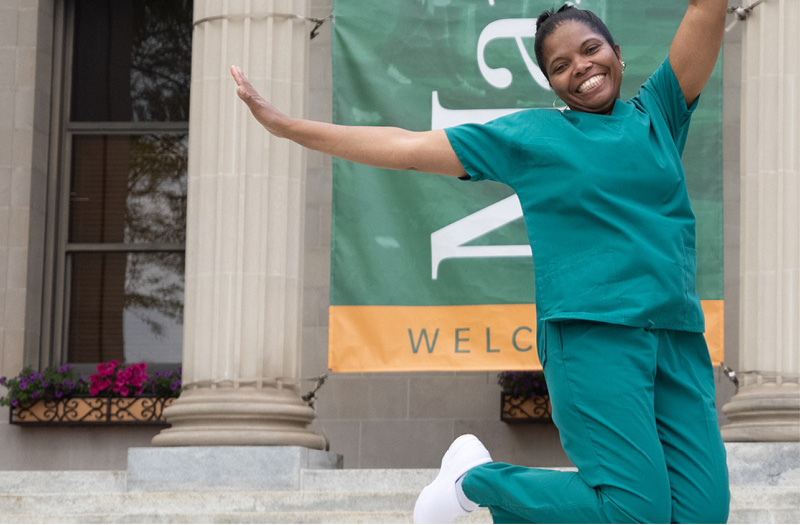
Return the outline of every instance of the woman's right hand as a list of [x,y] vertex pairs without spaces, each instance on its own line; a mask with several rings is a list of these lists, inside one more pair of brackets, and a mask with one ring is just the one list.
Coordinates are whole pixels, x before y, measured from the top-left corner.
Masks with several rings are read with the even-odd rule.
[[263,98],[246,78],[240,67],[233,65],[231,68],[231,73],[237,85],[236,92],[240,99],[247,105],[255,119],[260,123],[272,134],[279,137],[284,137],[286,128],[291,119],[277,109]]
[[255,119],[273,135],[291,140],[302,146],[353,162],[387,169],[410,170],[456,176],[465,176],[465,171],[452,148],[444,130],[414,132],[394,127],[344,126],[298,118],[291,118],[281,112],[263,98],[248,81],[239,66],[231,66],[231,73],[237,84],[236,93],[247,105]]

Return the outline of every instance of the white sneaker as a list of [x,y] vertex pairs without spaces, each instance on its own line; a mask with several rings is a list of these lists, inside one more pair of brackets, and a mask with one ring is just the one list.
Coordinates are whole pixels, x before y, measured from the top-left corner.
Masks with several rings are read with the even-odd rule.
[[489,452],[475,435],[466,434],[459,437],[451,445],[443,457],[440,471],[434,481],[422,490],[416,502],[414,510],[414,524],[450,523],[457,517],[470,513],[461,506],[458,499],[456,483],[459,478],[473,467],[492,462]]

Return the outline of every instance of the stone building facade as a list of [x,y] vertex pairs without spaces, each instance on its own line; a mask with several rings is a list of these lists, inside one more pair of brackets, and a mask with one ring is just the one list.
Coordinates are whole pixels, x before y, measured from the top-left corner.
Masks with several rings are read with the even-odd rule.
[[[159,133],[171,135],[197,131],[184,119],[156,119],[157,125],[113,123],[100,130],[64,122],[75,48],[72,26],[78,1],[10,0],[0,5],[0,376],[14,375],[27,363],[38,367],[66,362],[64,339],[65,270],[57,267],[65,252],[55,232],[64,227],[64,185],[75,165],[66,163],[67,138],[88,134]],[[724,125],[726,360],[732,368],[748,367],[743,393],[756,391],[757,400],[774,399],[774,388],[782,388],[784,421],[797,416],[797,353],[798,265],[797,243],[798,217],[785,208],[753,234],[739,221],[772,209],[780,194],[764,194],[760,201],[742,200],[740,149],[764,153],[746,157],[751,181],[759,174],[758,160],[796,204],[798,195],[798,72],[788,57],[765,73],[767,80],[751,82],[759,70],[753,61],[777,48],[778,42],[755,43],[754,29],[742,42],[745,25],[755,27],[767,16],[800,22],[797,2],[786,0],[766,3],[726,34],[724,46]],[[343,455],[345,468],[435,467],[453,437],[470,432],[482,437],[496,460],[538,466],[568,466],[554,427],[546,425],[512,426],[499,421],[499,390],[494,373],[437,373],[334,374],[319,392],[310,434],[326,436],[332,450]],[[332,101],[330,21],[322,26],[318,37],[307,42],[308,27],[296,20],[213,21],[195,25],[195,39],[201,32],[206,47],[193,46],[191,120],[220,130],[188,139],[190,160],[227,166],[228,158],[219,143],[244,113],[236,109],[232,81],[209,67],[237,46],[246,58],[266,47],[276,51],[276,71],[288,60],[288,83],[302,90],[306,98],[293,99],[291,90],[275,97],[295,114],[330,122]],[[307,379],[327,370],[327,327],[330,281],[331,161],[320,153],[286,150],[298,160],[291,169],[303,171],[294,196],[303,216],[279,227],[297,234],[279,249],[295,253],[294,267],[284,261],[282,279],[295,285],[294,292],[284,292],[281,311],[295,311],[296,318],[287,320],[282,333],[298,332],[284,344],[279,364],[269,355],[252,356],[243,349],[233,385],[213,385],[202,410],[220,410],[219,388],[263,390],[274,387],[257,382],[266,375]],[[128,447],[149,446],[160,430],[149,428],[21,428],[7,424],[7,408],[0,411],[0,470],[123,469]],[[783,149],[772,151],[768,138],[755,144],[752,133],[740,132],[743,123],[765,137],[770,133],[768,122],[759,127],[740,102],[742,97],[784,96]],[[288,13],[323,18],[331,14],[331,0],[275,0],[259,5],[259,12]],[[194,378],[220,379],[227,358],[212,347],[204,360],[192,353]],[[769,302],[781,325],[748,325],[758,306]],[[213,195],[193,196],[190,188],[188,220],[190,228],[210,228],[191,199],[213,199]],[[734,385],[717,369],[718,408],[734,397]],[[798,24],[784,24],[785,54],[798,49]],[[194,20],[217,17],[215,2],[196,0]],[[755,262],[743,252],[743,240],[763,239],[757,250],[767,254]],[[187,269],[207,245],[187,240]],[[184,254],[182,241],[150,246],[155,251]],[[786,233],[769,247],[763,233],[782,223]],[[279,25],[303,51],[288,57]],[[795,295],[776,302],[770,298],[793,279]],[[258,395],[246,402],[270,415],[275,407]],[[274,41],[252,43],[254,33],[272,22],[267,31]],[[193,427],[175,442],[191,443],[199,432]],[[253,384],[243,371],[255,367],[262,371]],[[230,12],[243,13],[245,2],[230,2]],[[300,381],[295,393],[310,389],[313,383]],[[231,226],[247,242],[252,232]],[[205,289],[213,291],[226,284],[223,278]],[[277,307],[255,300],[262,312]],[[756,431],[756,440],[774,440]],[[202,282],[202,263],[194,276]],[[246,286],[236,290],[246,301]],[[230,345],[241,344],[232,332]],[[296,401],[282,400],[274,403],[284,406]],[[757,287],[766,278],[771,288]],[[251,139],[263,147],[265,138]],[[200,334],[199,320],[191,328]],[[786,88],[771,89],[772,81]],[[720,411],[720,424],[729,423]],[[272,267],[257,269],[266,275]]]

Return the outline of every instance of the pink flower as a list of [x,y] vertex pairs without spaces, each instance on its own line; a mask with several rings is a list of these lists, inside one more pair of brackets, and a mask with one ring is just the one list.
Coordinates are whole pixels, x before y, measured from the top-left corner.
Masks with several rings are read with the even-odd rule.
[[90,395],[95,396],[100,394],[109,387],[111,386],[111,381],[103,376],[96,374],[91,374],[90,377]]
[[110,393],[106,390],[110,389],[121,396],[130,396],[132,391],[139,396],[144,390],[143,384],[148,380],[148,376],[146,372],[147,366],[144,362],[130,365],[124,368],[121,368],[118,361],[110,361],[110,362],[98,364],[98,374],[94,374],[90,376],[90,392],[93,396]]
[[119,361],[110,361],[110,362],[98,364],[97,368],[98,372],[101,376],[108,376],[113,375],[116,369],[119,365]]

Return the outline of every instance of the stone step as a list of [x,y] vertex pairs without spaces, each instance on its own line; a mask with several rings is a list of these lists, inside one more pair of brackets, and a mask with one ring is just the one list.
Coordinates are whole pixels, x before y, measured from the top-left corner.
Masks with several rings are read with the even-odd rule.
[[419,491],[434,479],[438,471],[434,469],[369,469],[315,470],[310,469],[302,471],[301,479],[301,489],[307,491],[350,492],[376,492]]
[[[412,508],[419,490],[377,491],[370,492],[365,490],[345,491],[340,487],[330,491],[314,490],[285,491],[242,492],[76,492],[71,492],[33,492],[0,494],[0,515],[54,512],[63,515],[94,513],[101,509],[113,508],[117,512],[125,513],[166,511],[179,514],[226,512],[290,512],[309,509],[336,511],[378,512],[404,510]],[[800,510],[800,486],[740,486],[732,488],[731,508],[738,511],[763,510]]]
[[[104,513],[65,516],[30,514],[20,514],[0,515],[0,523],[206,523],[325,523],[348,524],[373,523],[411,523],[413,518],[411,511],[377,512],[331,512],[319,511],[310,512],[280,513],[271,512],[265,513],[169,514],[160,513],[156,514],[139,513],[135,514]],[[480,509],[470,515],[457,519],[454,523],[467,524],[491,524],[492,520],[489,512],[484,509]]]
[[800,486],[794,485],[780,485],[774,486],[750,485],[731,487],[731,514],[728,523],[800,523]]
[[[96,513],[65,515],[55,512],[51,514],[0,514],[0,523],[335,523],[339,524],[376,523],[412,523],[412,510],[373,512],[332,511],[272,512],[202,513],[174,513],[163,509],[157,513]],[[800,522],[800,509],[740,509],[732,508],[728,523],[784,523],[788,524]],[[456,523],[475,524],[492,523],[491,517],[487,509],[480,509],[473,514],[457,519]]]
[[[10,515],[0,515],[0,523],[201,523],[328,523],[345,524],[376,523],[411,523],[413,516],[411,511],[381,512],[340,512],[269,513],[201,514],[92,514],[59,517],[54,515],[48,516],[18,514]],[[481,510],[456,521],[456,523],[485,524],[493,523],[489,512]]]
[[0,515],[15,514],[56,513],[60,516],[93,514],[111,511],[122,514],[153,514],[164,513],[175,514],[272,513],[308,511],[325,511],[372,512],[399,511],[412,509],[419,492],[342,492],[271,491],[267,492],[164,492],[90,493],[28,494],[0,495]]
[[[310,469],[302,471],[301,484],[302,490],[309,491],[351,492],[356,491],[370,492],[419,491],[433,480],[438,473],[438,469],[359,469],[337,470],[315,470]],[[547,470],[576,471],[576,468],[559,468]]]
[[[413,505],[420,490],[436,476],[436,469],[376,469],[372,470],[303,470],[300,491],[274,491],[150,492],[127,490],[125,472],[103,471],[36,472],[0,472],[0,523],[88,523],[92,522],[123,523],[147,522],[158,523],[262,522],[285,523],[405,523],[411,522]],[[800,486],[793,484],[777,485],[738,485],[731,488],[732,497],[730,523],[800,523]],[[491,517],[484,508],[460,521],[464,523],[491,523]]]
[[127,473],[123,471],[0,471],[0,494],[50,493],[48,494],[71,493],[118,493],[126,491],[126,479]]

